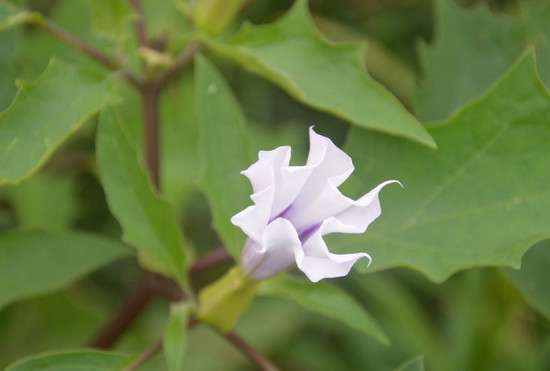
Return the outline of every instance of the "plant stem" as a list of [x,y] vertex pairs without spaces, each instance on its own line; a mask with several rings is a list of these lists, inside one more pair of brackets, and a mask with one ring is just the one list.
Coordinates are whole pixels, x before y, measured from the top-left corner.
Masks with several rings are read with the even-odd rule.
[[139,0],[130,0],[130,3],[135,12],[137,16],[135,23],[136,35],[139,45],[143,47],[148,45],[147,37],[142,8]]
[[[129,294],[120,307],[90,342],[89,346],[94,348],[107,349],[113,346],[118,339],[127,329],[146,306],[152,297],[157,295],[171,302],[185,300],[186,297],[179,287],[170,279],[151,272],[146,272],[146,274],[136,288]],[[222,246],[200,257],[190,268],[190,274],[196,274],[204,270],[230,260],[231,257]],[[189,326],[194,326],[194,321]]]
[[218,247],[197,259],[190,269],[188,274],[192,275],[196,274],[215,266],[231,260],[232,257],[224,247]]
[[147,305],[153,294],[149,288],[148,281],[150,278],[149,273],[141,281],[138,285],[128,296],[120,307],[106,324],[102,328],[89,344],[90,347],[102,349],[107,349],[113,346],[120,336],[124,332]]
[[266,371],[279,371],[279,368],[272,363],[260,353],[241,338],[233,332],[228,333],[223,335],[227,340],[247,357],[251,361],[257,365],[261,370]]
[[171,68],[165,71],[165,73],[155,80],[150,80],[139,85],[136,85],[140,91],[142,100],[144,143],[147,168],[151,175],[155,189],[159,191],[161,187],[160,180],[159,151],[159,102],[160,94],[165,85],[191,63],[195,54],[200,48],[199,44],[193,42],[178,56]]
[[182,71],[186,67],[191,63],[193,59],[195,54],[201,49],[201,45],[197,42],[193,42],[177,56],[172,66],[163,73],[155,82],[155,84],[158,89],[162,89],[165,85]]
[[160,179],[159,130],[159,104],[160,90],[153,84],[146,84],[141,91],[141,95],[143,122],[144,143],[145,155],[145,160],[147,168],[151,176],[154,188],[158,191],[161,189]]
[[106,67],[111,70],[117,70],[123,68],[118,61],[112,57],[105,54],[95,48],[83,40],[52,22],[42,17],[37,17],[37,19],[31,21],[31,24],[49,33],[60,40],[82,52]]

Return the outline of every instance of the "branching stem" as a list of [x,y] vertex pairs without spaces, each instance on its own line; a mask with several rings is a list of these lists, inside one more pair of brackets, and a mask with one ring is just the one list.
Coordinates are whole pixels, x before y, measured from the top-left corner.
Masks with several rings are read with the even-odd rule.
[[107,349],[113,346],[118,339],[126,330],[146,306],[150,300],[153,294],[148,285],[149,276],[145,276],[140,282],[136,288],[131,292],[111,318],[102,328],[89,344],[90,347],[102,349]]
[[161,89],[170,81],[175,77],[192,62],[195,55],[201,48],[200,44],[196,42],[192,42],[190,45],[177,56],[172,66],[163,73],[154,83],[157,89]]
[[61,27],[45,18],[40,15],[30,19],[29,24],[46,32],[63,42],[73,47],[110,70],[115,71],[123,71],[122,76],[138,89],[142,84],[139,78],[131,72],[127,70],[124,70],[122,64],[115,58],[100,51],[85,41]]
[[147,35],[145,25],[143,13],[140,1],[138,0],[130,0],[130,3],[135,12],[137,16],[135,23],[136,36],[138,41],[138,44],[143,47],[148,45]]

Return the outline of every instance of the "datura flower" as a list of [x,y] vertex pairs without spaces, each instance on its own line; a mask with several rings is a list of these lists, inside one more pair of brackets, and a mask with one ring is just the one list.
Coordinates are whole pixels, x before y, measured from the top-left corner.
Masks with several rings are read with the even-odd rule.
[[384,182],[357,200],[353,200],[341,194],[338,188],[354,170],[351,158],[341,150],[329,139],[316,133],[310,128],[310,149],[306,166],[289,166],[291,151],[290,146],[283,146],[270,151],[260,151],[258,161],[242,172],[250,181],[253,189],[251,200],[255,203],[231,218],[232,223],[241,228],[248,238],[243,250],[242,263],[244,270],[251,278],[259,280],[267,278],[296,265],[311,281],[316,282],[322,279],[347,275],[355,262],[364,257],[371,263],[371,258],[368,253],[334,254],[329,251],[322,236],[332,233],[363,233],[372,221],[382,214],[378,195],[382,188],[388,184],[398,182],[394,180]]

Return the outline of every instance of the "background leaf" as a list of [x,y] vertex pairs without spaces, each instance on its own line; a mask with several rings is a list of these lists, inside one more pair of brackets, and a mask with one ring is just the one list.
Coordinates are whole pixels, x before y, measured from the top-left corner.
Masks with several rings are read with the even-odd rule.
[[122,0],[87,0],[91,13],[93,30],[95,34],[112,42],[120,48],[129,35],[129,19],[133,14],[133,12],[128,1]]
[[546,240],[530,248],[522,258],[521,269],[517,270],[509,268],[502,268],[501,270],[511,282],[520,289],[529,303],[546,317],[550,319],[550,297],[548,294],[548,287],[550,287],[550,274],[549,270],[550,264],[550,240]]
[[432,121],[445,119],[460,108],[464,104],[482,96],[514,62],[528,46],[535,46],[537,63],[542,81],[550,88],[550,46],[548,42],[550,35],[550,28],[547,21],[550,14],[550,2],[526,2],[518,14],[490,9],[487,4],[479,3],[465,9],[450,1],[439,0],[435,2],[435,41],[431,44],[420,43],[418,48],[425,75],[415,92],[415,111],[421,121]]
[[52,353],[35,356],[17,362],[8,367],[5,371],[37,371],[50,370],[48,371],[73,370],[102,371],[113,371],[122,370],[131,362],[134,357],[112,353],[85,350],[87,351],[71,351],[59,353]]
[[191,309],[192,309],[189,303],[172,303],[170,307],[170,315],[167,326],[165,330],[163,341],[163,351],[170,371],[175,371],[182,370],[184,356],[186,349],[188,320]]
[[97,236],[74,232],[56,233],[36,231],[18,231],[6,232],[0,235],[0,308],[16,301],[62,289],[83,276],[119,258],[130,255],[131,251],[120,243]]
[[177,204],[185,204],[193,193],[197,191],[196,180],[199,176],[200,168],[200,159],[197,140],[198,132],[195,104],[193,70],[187,70],[177,82],[169,86],[162,98],[161,105],[161,119],[163,123],[162,132],[162,177],[163,193]]
[[56,177],[43,175],[39,173],[14,186],[8,188],[17,221],[20,228],[30,229],[53,230],[60,231],[68,228],[73,220],[74,222],[78,207],[75,196],[75,177]]
[[330,318],[334,319],[352,328],[371,336],[383,344],[389,344],[389,341],[383,331],[367,312],[350,296],[340,289],[330,284],[326,281],[322,281],[314,283],[304,279],[298,279],[283,275],[278,275],[263,282],[259,293],[266,295],[280,297],[292,300],[309,310]]
[[230,222],[230,218],[249,204],[250,188],[246,179],[240,172],[248,167],[253,163],[249,155],[245,120],[237,101],[221,74],[217,70],[213,64],[203,57],[197,57],[195,68],[195,92],[197,121],[199,128],[199,148],[202,158],[202,173],[200,185],[208,200],[213,214],[213,226],[227,248],[235,258],[239,257],[245,241],[245,234]]
[[346,150],[358,166],[353,189],[364,191],[366,183],[373,185],[387,179],[399,179],[406,189],[386,189],[382,196],[383,214],[364,235],[335,238],[341,242],[332,244],[332,248],[344,247],[348,250],[367,250],[374,259],[370,271],[397,266],[408,266],[419,270],[435,281],[441,281],[458,270],[476,266],[503,265],[518,266],[521,256],[531,245],[549,236],[550,189],[548,183],[550,160],[544,148],[550,140],[550,101],[548,93],[536,75],[534,57],[532,53],[523,57],[503,78],[487,96],[467,107],[451,120],[431,127],[430,132],[438,144],[440,150],[433,152],[399,139],[381,136],[358,130],[352,130]]
[[445,119],[467,102],[479,97],[511,66],[525,48],[524,35],[516,21],[509,15],[492,13],[484,3],[464,10],[452,1],[435,1],[435,39],[432,45],[420,44],[419,50],[424,67],[425,78],[415,92],[415,111],[421,121],[432,121]]
[[44,73],[34,82],[28,82],[18,81],[19,90],[12,105],[0,114],[0,183],[14,183],[27,176],[43,164],[61,143],[84,123],[89,117],[98,112],[102,105],[106,91],[106,84],[102,80],[103,76],[91,75],[77,68],[52,59]]
[[97,135],[97,153],[101,180],[105,191],[109,207],[123,228],[125,241],[139,250],[141,262],[149,268],[173,276],[181,284],[186,283],[186,256],[181,235],[175,217],[173,207],[154,193],[149,179],[138,161],[137,154],[124,133],[122,119],[111,105],[106,105],[100,117],[100,124]]
[[413,359],[408,361],[395,370],[396,371],[423,371],[425,370],[424,365],[424,361],[423,356],[418,356]]
[[307,8],[307,1],[299,0],[286,15],[276,22],[265,26],[247,26],[228,43],[210,42],[214,50],[236,61],[248,70],[265,78],[282,88],[300,102],[320,110],[333,114],[358,126],[408,138],[431,147],[435,146],[434,141],[413,116],[407,112],[394,96],[365,74],[362,61],[363,48],[360,44],[346,45],[332,45],[323,39],[313,24]]

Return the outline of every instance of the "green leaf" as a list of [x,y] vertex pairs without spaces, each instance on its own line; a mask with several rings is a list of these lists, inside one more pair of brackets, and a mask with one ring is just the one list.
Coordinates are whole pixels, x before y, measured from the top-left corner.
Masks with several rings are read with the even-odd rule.
[[98,112],[102,105],[106,92],[105,83],[99,78],[62,62],[52,59],[43,74],[34,82],[17,81],[19,89],[14,101],[10,107],[0,113],[0,183],[15,183],[29,175],[45,162],[61,143],[82,125],[89,117]]
[[[67,64],[71,64],[87,71],[96,71],[100,74],[105,74],[106,68],[95,61],[77,49],[70,47],[63,41],[40,29],[46,22],[45,17],[40,17],[32,22],[33,27],[18,28],[11,33],[12,40],[17,44],[17,48],[11,56],[11,62],[16,70],[19,77],[28,80],[34,80],[46,69],[52,57]],[[63,0],[50,9],[45,2],[35,5],[47,12],[49,24],[54,24],[90,43],[99,50],[104,50],[108,45],[94,37],[91,27],[89,12],[84,0],[68,1]],[[111,82],[119,80],[111,79]]]
[[413,116],[407,112],[395,97],[376,82],[366,75],[362,60],[364,49],[362,44],[342,45],[331,45],[319,34],[312,21],[307,8],[307,1],[300,0],[286,15],[276,22],[265,26],[247,26],[229,43],[210,41],[212,49],[233,59],[247,69],[279,86],[300,102],[344,119],[357,126],[411,139],[430,147],[435,147],[434,141]]
[[132,252],[120,243],[97,236],[74,232],[56,233],[49,232],[17,230],[0,234],[0,308],[16,301],[25,299],[63,289],[71,283],[91,272],[117,259],[128,255]]
[[112,42],[118,46],[121,47],[129,35],[128,21],[134,13],[127,0],[87,0],[87,2],[91,12],[93,31],[97,35]]
[[207,198],[213,213],[213,226],[228,249],[235,258],[239,257],[245,241],[245,235],[230,222],[230,218],[249,204],[250,188],[246,179],[239,172],[249,167],[252,162],[248,154],[247,131],[245,127],[245,119],[237,101],[223,77],[211,63],[203,57],[197,57],[195,71],[195,92],[197,120],[199,128],[199,148],[202,159],[202,171],[200,185]]
[[550,274],[549,270],[550,264],[550,239],[531,247],[523,257],[520,270],[514,270],[510,268],[504,268],[501,270],[521,291],[529,303],[546,317],[550,319],[550,297],[548,294],[548,287],[550,287]]
[[314,283],[304,279],[293,278],[289,276],[280,274],[262,283],[261,289],[260,293],[266,295],[280,297],[292,300],[296,302],[304,308],[341,322],[345,325],[371,336],[378,341],[384,344],[389,344],[389,340],[383,331],[366,310],[359,305],[352,297],[337,287],[332,285],[326,281],[322,281]]
[[188,198],[197,187],[196,180],[199,176],[200,166],[200,160],[197,140],[198,132],[195,108],[193,71],[189,69],[183,72],[182,77],[169,86],[168,90],[163,94],[161,104],[161,118],[163,125],[161,136],[162,142],[161,154],[162,162],[162,177],[163,193],[176,204],[182,205],[189,201]]
[[174,211],[171,205],[157,196],[153,190],[149,179],[139,162],[136,151],[132,146],[123,129],[124,125],[123,120],[117,113],[114,107],[106,104],[100,116],[100,121],[97,137],[97,152],[100,176],[106,195],[108,204],[113,214],[122,226],[124,232],[123,241],[139,249],[141,262],[149,268],[174,277],[180,284],[184,285],[186,281],[186,256],[180,231],[177,225]]
[[536,52],[538,71],[542,81],[543,81],[548,89],[550,89],[550,69],[547,67],[550,63],[550,44],[547,42],[550,37],[550,24],[548,20],[550,16],[550,2],[528,2],[524,4],[526,16],[520,18],[524,26],[528,30],[526,38],[526,44],[536,46]]
[[27,358],[19,361],[8,367],[5,371],[54,371],[75,370],[98,371],[110,371],[123,370],[126,366],[130,364],[134,357],[130,356],[106,352],[82,350],[83,351],[71,351],[56,353],[48,353]]
[[399,179],[405,188],[394,187],[383,191],[382,198],[382,215],[363,235],[332,238],[331,249],[367,250],[374,260],[369,272],[397,266],[407,266],[419,270],[435,281],[443,281],[456,271],[476,266],[508,265],[518,267],[523,253],[533,244],[550,236],[550,186],[548,182],[549,157],[546,149],[550,139],[550,101],[548,93],[537,77],[533,53],[528,53],[512,68],[486,96],[463,109],[458,115],[448,121],[433,126],[429,130],[440,148],[437,152],[429,151],[412,143],[395,138],[381,136],[359,130],[351,130],[346,152],[353,158],[357,168],[352,187],[355,192],[364,191],[385,179]]
[[77,213],[77,209],[75,183],[75,177],[58,177],[46,176],[39,173],[12,187],[7,188],[11,197],[12,204],[19,227],[29,229],[34,228],[44,230],[63,230],[68,228],[73,220]]
[[12,33],[0,33],[0,72],[0,86],[3,86],[0,90],[0,111],[2,111],[8,107],[17,91],[14,81],[16,80],[17,76],[12,58],[15,51],[19,46],[12,35]]
[[187,339],[187,329],[189,316],[192,309],[189,303],[185,302],[186,303],[172,303],[170,307],[170,315],[167,326],[165,330],[163,341],[163,350],[168,366],[168,370],[173,371],[182,370],[183,360],[185,352],[185,348]]
[[435,1],[435,40],[433,45],[419,44],[419,51],[425,72],[425,78],[415,92],[415,106],[418,117],[423,121],[432,121],[445,119],[467,102],[479,97],[511,66],[524,50],[527,44],[525,27],[515,19],[508,15],[491,12],[485,3],[468,9],[461,8],[452,1]]
[[422,356],[418,356],[406,362],[402,365],[398,367],[395,371],[423,371],[425,370],[424,365],[424,357]]

